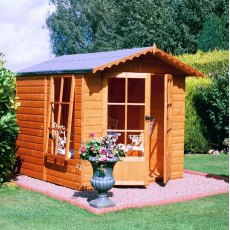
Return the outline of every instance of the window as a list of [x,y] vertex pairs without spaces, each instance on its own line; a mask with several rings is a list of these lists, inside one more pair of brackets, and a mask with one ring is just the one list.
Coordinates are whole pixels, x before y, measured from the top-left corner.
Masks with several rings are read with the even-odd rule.
[[47,124],[48,122],[47,128],[45,148],[45,156],[54,156],[62,158],[64,157],[66,161],[67,160],[73,157],[74,153],[73,132],[74,128],[73,121],[74,121],[73,116],[74,92],[75,84],[75,80],[74,76],[69,76],[55,77],[51,76],[50,83],[50,92],[48,105]]

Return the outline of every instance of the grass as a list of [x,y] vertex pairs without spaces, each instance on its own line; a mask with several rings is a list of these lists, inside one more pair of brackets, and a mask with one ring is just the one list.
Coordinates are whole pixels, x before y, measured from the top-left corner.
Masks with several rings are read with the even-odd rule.
[[77,229],[81,230],[88,229],[138,229],[220,229],[228,229],[228,195],[222,195],[205,198],[194,201],[141,209],[134,209],[126,210],[115,213],[109,213],[97,216],[72,205],[56,200],[40,194],[24,190],[20,188],[5,188],[0,189],[0,197],[1,201],[0,212],[0,229],[8,230],[25,229]]
[[199,154],[188,154],[190,155],[185,155],[185,169],[193,170],[213,174],[224,176],[229,176],[229,156],[227,155],[217,155],[205,154],[207,155]]
[[[99,230],[136,229],[166,229],[188,230],[191,229],[219,229],[223,230],[228,229],[228,194],[213,196],[193,201],[161,206],[138,209],[129,209],[118,212],[99,215],[95,215],[77,207],[51,198],[40,194],[24,190],[18,187],[10,185],[5,185],[0,188],[0,229],[6,230],[37,229],[51,229],[59,230],[72,229],[83,230],[88,229]],[[207,157],[206,163],[213,160],[209,155],[198,156],[193,155],[185,157],[185,162],[188,169],[194,169],[192,165],[205,165],[200,162],[203,157]],[[221,165],[226,163],[227,156],[216,156],[214,160],[219,163],[207,168],[213,170],[209,173],[215,173]],[[221,174],[226,173],[224,170]]]

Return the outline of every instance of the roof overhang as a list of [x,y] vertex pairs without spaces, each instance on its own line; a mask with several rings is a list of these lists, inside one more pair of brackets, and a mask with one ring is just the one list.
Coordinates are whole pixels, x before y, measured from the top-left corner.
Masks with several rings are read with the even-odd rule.
[[29,72],[23,72],[17,73],[17,76],[24,76],[39,75],[50,75],[65,74],[81,73],[92,73],[93,71],[92,69],[88,69],[78,70],[73,69],[71,70],[67,70],[51,71],[45,71]]
[[108,63],[104,65],[93,68],[92,72],[95,73],[98,71],[102,71],[106,69],[108,69],[119,64],[124,63],[129,60],[132,60],[141,56],[141,55],[145,55],[149,53],[151,53],[155,56],[162,60],[163,62],[167,63],[172,66],[176,68],[185,73],[186,76],[190,76],[205,77],[205,75],[192,67],[182,62],[171,55],[157,48],[155,44],[151,47],[149,47],[134,54],[118,60]]

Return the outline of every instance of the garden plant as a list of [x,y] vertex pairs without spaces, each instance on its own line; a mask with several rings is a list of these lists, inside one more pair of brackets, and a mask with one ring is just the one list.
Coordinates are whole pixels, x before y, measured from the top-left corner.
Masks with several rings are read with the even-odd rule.
[[9,70],[7,70],[4,66],[3,56],[4,55],[0,54],[0,183],[8,179],[8,178],[11,173],[16,159],[15,155],[16,141],[17,134],[19,129],[16,123],[16,115],[15,113],[16,109],[15,86],[15,74]]

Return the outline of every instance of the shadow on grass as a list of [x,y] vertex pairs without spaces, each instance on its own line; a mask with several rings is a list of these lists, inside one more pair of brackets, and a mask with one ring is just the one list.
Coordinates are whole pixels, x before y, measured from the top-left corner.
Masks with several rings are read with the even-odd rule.
[[229,183],[229,176],[223,175],[208,174],[206,176],[207,178],[211,178],[219,180],[223,180],[224,182]]

